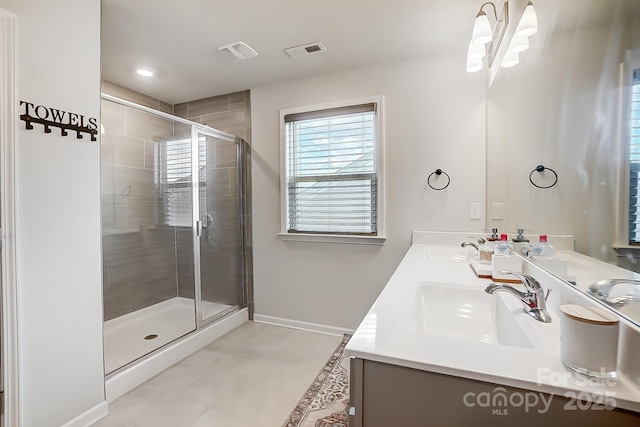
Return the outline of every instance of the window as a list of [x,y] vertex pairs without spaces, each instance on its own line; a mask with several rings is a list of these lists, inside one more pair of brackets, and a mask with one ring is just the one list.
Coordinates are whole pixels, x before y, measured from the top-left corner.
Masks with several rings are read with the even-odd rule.
[[[191,138],[179,140],[170,140],[163,144],[160,154],[161,174],[161,181],[163,190],[163,217],[165,225],[190,227],[193,221],[192,216],[193,209],[191,193],[192,185],[192,173]],[[206,206],[206,168],[200,166],[199,174],[200,188],[199,193],[201,206]],[[206,158],[206,145],[203,141],[199,141],[199,165],[204,165]]]
[[380,118],[381,98],[364,102],[343,103],[324,108],[312,107],[302,110],[282,111],[284,164],[283,195],[284,214],[282,234],[325,235],[358,237],[382,237],[381,205],[382,185],[380,165],[382,153],[381,146]]
[[628,106],[629,115],[627,133],[628,131],[629,153],[629,215],[628,222],[629,244],[640,245],[640,207],[639,203],[640,199],[639,193],[640,173],[640,63],[634,63],[630,69],[630,78],[631,82],[629,87]]

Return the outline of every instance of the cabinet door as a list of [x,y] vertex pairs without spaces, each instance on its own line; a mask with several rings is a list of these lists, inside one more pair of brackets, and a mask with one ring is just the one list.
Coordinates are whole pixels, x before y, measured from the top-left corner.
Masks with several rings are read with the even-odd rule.
[[[456,427],[490,425],[494,427],[539,427],[543,425],[578,425],[582,427],[617,426],[640,426],[640,414],[619,409],[605,410],[604,406],[587,408],[583,402],[539,392],[418,370],[365,360],[362,371],[356,371],[356,376],[361,373],[362,380],[356,379],[356,385],[362,388],[361,404],[355,399],[356,412],[361,418],[361,424],[355,424],[356,427],[387,427],[391,426],[414,427],[436,426],[441,427]],[[533,405],[535,398],[538,404]]]
[[350,402],[351,406],[349,409],[349,427],[362,427],[363,391],[363,368],[364,360],[352,357],[350,359]]

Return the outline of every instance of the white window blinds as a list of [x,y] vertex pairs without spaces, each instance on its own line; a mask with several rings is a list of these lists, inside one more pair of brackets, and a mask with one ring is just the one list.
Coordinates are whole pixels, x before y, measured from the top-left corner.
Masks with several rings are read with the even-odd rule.
[[639,200],[640,164],[640,68],[636,68],[632,70],[632,79],[630,99],[629,140],[630,182],[629,201],[629,240],[631,244],[636,244],[640,243],[640,211]]
[[310,233],[377,235],[377,193],[378,183],[376,143],[376,103],[285,115],[287,192],[287,227],[289,233]]
[[[191,139],[166,141],[161,157],[161,178],[163,186],[163,199],[164,223],[171,226],[192,226],[192,214],[193,210],[192,201],[192,143]],[[201,165],[199,172],[200,188],[200,200],[201,206],[205,206],[206,198],[206,169]],[[206,158],[206,146],[204,141],[199,141],[199,165],[205,164]]]

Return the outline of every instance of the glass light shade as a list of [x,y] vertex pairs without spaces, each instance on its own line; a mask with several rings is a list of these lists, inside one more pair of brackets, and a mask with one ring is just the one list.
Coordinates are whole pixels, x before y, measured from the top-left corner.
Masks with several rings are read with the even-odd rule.
[[508,51],[512,53],[520,53],[526,51],[529,47],[529,41],[528,37],[513,37],[509,45]]
[[537,16],[533,4],[529,1],[519,22],[515,32],[515,37],[528,37],[532,35],[536,32],[538,28],[537,21]]
[[472,35],[472,44],[481,45],[488,43],[492,40],[493,36],[491,26],[489,22],[488,18],[484,12],[480,11],[476,17],[473,28]]
[[519,62],[519,54],[517,53],[507,52],[503,58],[501,63],[501,67],[505,68],[509,68],[514,66],[518,64]]
[[486,49],[484,44],[479,44],[481,45],[473,44],[472,41],[469,45],[468,52],[468,58],[476,59],[480,59],[486,56]]
[[467,72],[472,73],[479,71],[483,68],[483,66],[482,59],[478,58],[474,58],[468,57],[467,59],[466,70]]

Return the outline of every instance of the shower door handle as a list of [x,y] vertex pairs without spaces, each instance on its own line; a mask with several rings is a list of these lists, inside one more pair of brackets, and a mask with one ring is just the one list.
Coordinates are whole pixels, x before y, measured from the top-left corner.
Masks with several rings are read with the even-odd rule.
[[200,219],[202,224],[201,223],[201,228],[206,229],[207,229],[213,225],[214,221],[212,214],[208,213],[205,213],[201,215]]
[[214,219],[213,221],[213,216],[209,213],[205,213],[200,216],[200,220],[196,221],[196,227],[197,237],[205,236],[208,242],[209,236],[209,228],[213,225]]

